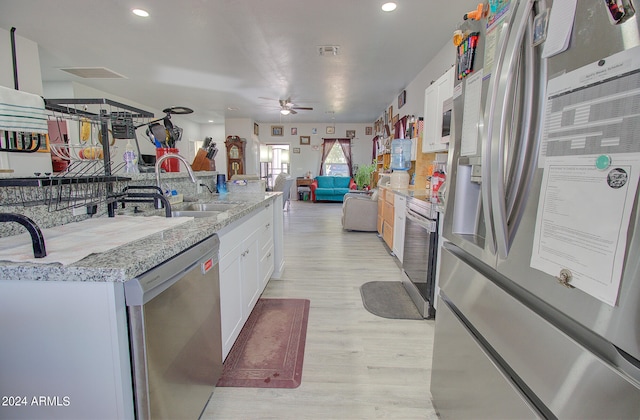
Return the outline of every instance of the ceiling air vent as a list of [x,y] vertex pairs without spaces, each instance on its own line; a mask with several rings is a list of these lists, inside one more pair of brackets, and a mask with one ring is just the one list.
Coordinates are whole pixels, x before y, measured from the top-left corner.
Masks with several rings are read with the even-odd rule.
[[111,70],[107,68],[101,67],[75,67],[71,68],[61,68],[61,70],[81,78],[90,79],[121,79],[126,77]]
[[322,56],[334,56],[338,55],[339,46],[320,46],[318,47],[319,55]]

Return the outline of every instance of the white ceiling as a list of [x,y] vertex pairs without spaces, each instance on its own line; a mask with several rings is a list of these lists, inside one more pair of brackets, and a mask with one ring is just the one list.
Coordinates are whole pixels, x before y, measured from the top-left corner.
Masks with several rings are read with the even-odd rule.
[[[16,27],[16,34],[39,44],[43,81],[74,81],[158,109],[179,105],[194,108],[193,120],[202,124],[212,120],[219,123],[225,118],[250,118],[260,122],[334,122],[372,123],[452,36],[453,31],[465,12],[473,7],[473,1],[397,0],[398,8],[389,14],[381,11],[381,0],[21,0],[0,0],[0,26],[6,30]],[[126,77],[122,79],[83,79],[59,70],[68,67],[105,67]],[[285,117],[279,116],[277,99],[288,98],[300,106],[309,106],[315,109]],[[339,45],[339,56],[322,57],[317,53],[320,45]],[[151,16],[145,19],[133,16],[130,11],[134,6],[148,10]]]

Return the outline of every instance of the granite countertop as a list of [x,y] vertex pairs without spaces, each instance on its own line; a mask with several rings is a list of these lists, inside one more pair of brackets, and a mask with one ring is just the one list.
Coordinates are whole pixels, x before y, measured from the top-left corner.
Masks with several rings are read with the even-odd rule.
[[[7,280],[70,281],[99,282],[125,282],[143,273],[210,236],[257,209],[264,203],[275,200],[279,192],[269,192],[265,193],[229,193],[224,195],[208,194],[206,198],[200,198],[198,202],[228,202],[239,203],[236,207],[212,217],[195,218],[180,225],[123,245],[106,252],[90,255],[77,262],[64,266],[60,264],[18,263],[0,261],[0,279]],[[145,216],[165,214],[163,210],[156,210],[139,214],[140,222],[144,223]],[[175,211],[191,204],[183,203],[172,206]]]

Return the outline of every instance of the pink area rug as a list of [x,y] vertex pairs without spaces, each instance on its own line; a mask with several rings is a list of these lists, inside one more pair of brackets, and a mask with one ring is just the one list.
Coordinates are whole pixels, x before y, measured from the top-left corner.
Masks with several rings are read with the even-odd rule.
[[306,334],[310,301],[303,299],[259,299],[225,361],[222,376],[216,386],[227,387],[286,388],[295,388],[300,385],[302,372]]

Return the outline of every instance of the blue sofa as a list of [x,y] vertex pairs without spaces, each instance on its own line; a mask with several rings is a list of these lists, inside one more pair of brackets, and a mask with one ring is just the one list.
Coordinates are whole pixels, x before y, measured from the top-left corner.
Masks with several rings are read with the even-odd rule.
[[353,189],[357,189],[357,186],[351,177],[333,176],[317,176],[310,186],[312,194],[312,199],[314,202],[319,201],[335,201],[342,202],[344,199],[344,195]]

